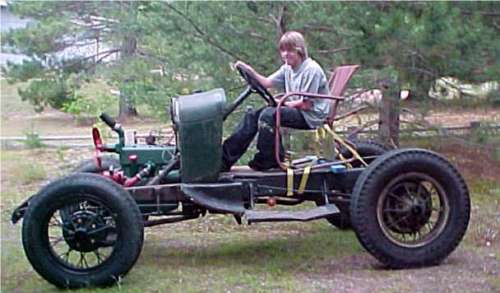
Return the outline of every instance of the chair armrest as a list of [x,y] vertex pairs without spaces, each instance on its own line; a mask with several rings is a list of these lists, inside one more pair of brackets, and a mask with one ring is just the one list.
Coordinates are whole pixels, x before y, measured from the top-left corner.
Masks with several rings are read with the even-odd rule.
[[281,100],[285,100],[292,96],[304,96],[314,98],[326,99],[335,100],[341,101],[344,100],[344,97],[336,96],[331,95],[319,94],[304,92],[290,92],[281,97]]

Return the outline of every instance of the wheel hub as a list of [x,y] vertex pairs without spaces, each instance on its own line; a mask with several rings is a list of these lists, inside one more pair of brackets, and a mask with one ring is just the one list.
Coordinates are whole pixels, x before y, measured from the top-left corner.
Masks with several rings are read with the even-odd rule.
[[421,186],[419,182],[405,182],[395,186],[392,190],[392,197],[387,198],[386,207],[389,212],[385,214],[386,220],[390,229],[399,233],[413,233],[419,231],[428,221],[432,213],[432,202],[430,192],[425,188]]
[[91,211],[85,210],[87,211],[80,211],[74,212],[64,225],[63,234],[66,243],[74,250],[82,252],[92,252],[103,245],[99,245],[104,242],[107,235],[106,231],[102,231],[98,230],[103,226],[104,223],[101,217],[97,214]]

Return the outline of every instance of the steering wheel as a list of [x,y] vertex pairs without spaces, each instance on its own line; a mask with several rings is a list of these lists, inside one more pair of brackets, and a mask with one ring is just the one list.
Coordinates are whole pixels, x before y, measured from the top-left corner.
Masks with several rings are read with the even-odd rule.
[[277,104],[273,97],[269,92],[255,77],[252,73],[240,66],[235,67],[237,68],[239,73],[251,88],[253,92],[255,92],[259,94],[268,104],[269,105],[274,107],[278,105]]

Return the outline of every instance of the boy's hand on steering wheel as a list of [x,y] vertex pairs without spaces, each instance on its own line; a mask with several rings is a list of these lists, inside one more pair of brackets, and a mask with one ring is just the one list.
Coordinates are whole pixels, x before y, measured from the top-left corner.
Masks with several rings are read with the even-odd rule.
[[239,66],[240,67],[246,70],[247,71],[248,71],[255,74],[255,70],[249,65],[245,63],[242,61],[238,60],[235,64],[234,62],[234,67],[236,70]]

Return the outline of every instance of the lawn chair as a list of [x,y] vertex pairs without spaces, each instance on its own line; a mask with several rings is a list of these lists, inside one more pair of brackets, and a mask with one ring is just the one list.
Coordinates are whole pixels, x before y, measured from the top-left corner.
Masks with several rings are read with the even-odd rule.
[[[338,120],[336,114],[339,102],[341,102],[344,98],[342,96],[352,76],[359,67],[359,65],[344,65],[335,68],[329,80],[330,95],[306,93],[300,92],[293,92],[285,94],[281,99],[277,107],[282,106],[285,101],[290,97],[295,96],[303,96],[307,97],[329,99],[331,102],[330,112],[325,124],[325,128],[331,130],[334,121]],[[280,134],[280,112],[276,111],[276,125],[275,134],[276,132],[275,140],[275,156],[277,161],[282,169],[286,170],[286,165],[282,163],[279,156]]]
[[[352,77],[359,67],[359,65],[343,65],[335,68],[329,80],[330,95],[338,97],[342,97],[348,84]],[[331,104],[329,117],[327,118],[326,122],[331,128],[335,120],[338,104],[341,100],[332,100]]]

